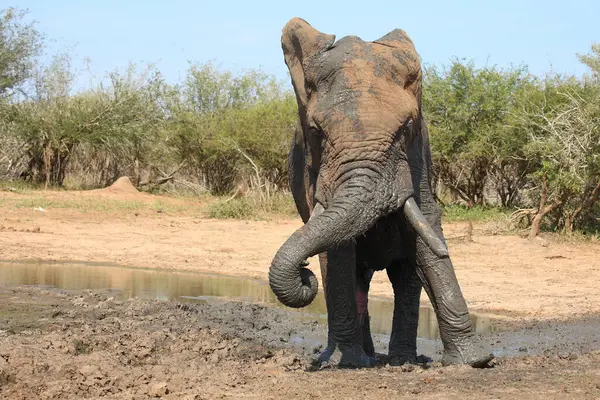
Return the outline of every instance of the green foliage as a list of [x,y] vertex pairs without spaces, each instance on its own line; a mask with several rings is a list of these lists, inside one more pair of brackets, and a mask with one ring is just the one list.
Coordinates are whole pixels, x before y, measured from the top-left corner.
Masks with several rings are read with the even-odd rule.
[[222,219],[255,219],[259,210],[251,199],[246,197],[235,199],[228,201],[218,201],[209,205],[207,209],[207,214],[209,218]]
[[532,192],[535,198],[539,198],[541,203],[538,207],[543,217],[547,212],[553,217],[552,229],[561,228],[570,233],[574,228],[583,228],[591,224],[597,226],[598,209],[596,205],[600,194],[600,82],[597,77],[590,80],[579,81],[557,78],[548,81],[545,93],[546,102],[526,115],[524,125],[531,139],[525,149],[527,157],[537,164],[537,168],[528,176],[534,188]]
[[[22,180],[34,185],[92,188],[108,185],[121,176],[130,176],[136,187],[155,192],[168,187],[171,192],[217,195],[236,198],[211,204],[207,213],[213,218],[256,218],[268,213],[296,214],[291,196],[285,193],[288,183],[287,159],[288,147],[297,118],[296,99],[289,86],[256,69],[238,75],[217,68],[213,63],[191,64],[180,84],[168,84],[153,66],[141,70],[134,66],[108,74],[101,82],[79,91],[73,91],[74,74],[68,54],[58,54],[46,65],[37,60],[43,40],[32,24],[24,23],[25,12],[5,8],[0,16],[0,178],[12,182]],[[589,54],[578,54],[579,60],[590,68],[590,74],[580,78],[569,76],[532,77],[524,67],[499,68],[487,66],[477,69],[472,62],[456,59],[446,68],[427,67],[424,71],[423,109],[430,131],[435,183],[441,198],[446,199],[449,191],[452,201],[444,209],[446,220],[501,218],[504,209],[519,207],[528,215],[538,215],[538,225],[553,229],[597,231],[600,214],[600,79],[600,44],[594,44]]]
[[450,67],[441,72],[435,67],[425,68],[425,83],[423,103],[425,116],[430,127],[432,154],[439,178],[453,193],[470,205],[483,205],[485,201],[484,190],[489,178],[493,181],[503,206],[510,206],[517,200],[516,195],[523,184],[524,169],[528,168],[521,150],[527,138],[511,125],[511,114],[520,106],[519,99],[526,95],[534,85],[533,79],[524,68],[515,68],[504,71],[493,67],[476,69],[472,63],[466,63],[454,59]]
[[[291,93],[271,77],[256,71],[250,71],[238,77],[217,70],[210,64],[202,66],[191,65],[188,76],[181,88],[181,95],[172,106],[173,119],[169,123],[169,130],[174,132],[173,143],[181,160],[187,162],[190,168],[203,175],[206,185],[213,194],[221,195],[231,191],[240,175],[251,176],[257,172],[259,180],[267,180],[277,188],[285,187],[287,178],[287,159],[288,143],[297,115],[295,100]],[[253,184],[260,185],[260,181]]]
[[506,220],[510,214],[505,209],[497,207],[483,207],[479,206],[471,207],[456,204],[454,205],[448,205],[442,208],[444,222],[459,222],[468,221],[487,222],[501,220]]
[[600,77],[600,43],[594,43],[591,48],[591,53],[585,54],[578,54],[579,60],[589,68],[596,79]]
[[10,97],[21,89],[21,87],[32,75],[35,57],[39,54],[42,44],[42,36],[35,28],[33,23],[25,23],[24,19],[27,13],[23,10],[15,8],[7,8],[0,11],[0,100]]
[[210,204],[207,208],[207,214],[209,218],[222,219],[257,219],[267,215],[276,214],[287,217],[293,217],[297,216],[297,210],[290,193],[277,193],[266,199],[262,199],[254,193],[243,197],[231,199],[220,200]]

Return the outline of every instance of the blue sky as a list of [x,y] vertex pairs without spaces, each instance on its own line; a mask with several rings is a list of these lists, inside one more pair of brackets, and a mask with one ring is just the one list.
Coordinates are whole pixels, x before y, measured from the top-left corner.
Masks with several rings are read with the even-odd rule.
[[302,17],[322,32],[335,34],[338,38],[351,34],[372,41],[397,28],[404,29],[411,36],[425,64],[446,64],[454,56],[473,59],[477,65],[494,64],[503,67],[513,64],[526,64],[532,73],[540,75],[550,71],[578,74],[586,71],[578,61],[575,53],[588,52],[592,43],[600,40],[600,26],[597,19],[600,14],[600,0],[575,0],[567,1],[545,0],[414,1],[286,1],[120,0],[71,1],[63,0],[0,0],[0,8],[16,6],[30,10],[29,18],[39,21],[38,27],[49,39],[48,54],[67,49],[73,56],[74,67],[83,71],[77,84],[85,87],[90,77],[85,71],[84,58],[90,57],[93,75],[103,76],[106,72],[125,68],[131,60],[140,64],[154,62],[170,82],[176,81],[184,75],[189,61],[200,62],[214,61],[223,68],[237,72],[250,68],[259,68],[282,79],[288,79],[280,45],[281,29],[292,16]]

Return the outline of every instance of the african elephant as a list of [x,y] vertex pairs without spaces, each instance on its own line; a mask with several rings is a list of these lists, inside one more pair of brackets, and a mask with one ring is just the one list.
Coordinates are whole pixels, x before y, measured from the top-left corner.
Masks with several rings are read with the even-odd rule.
[[322,33],[300,18],[292,18],[282,30],[282,47],[298,103],[299,125],[295,132],[289,156],[289,171],[292,193],[304,225],[291,235],[274,256],[269,272],[270,285],[280,302],[290,307],[300,308],[310,304],[317,292],[317,278],[306,266],[306,258],[319,254],[328,314],[328,347],[318,358],[325,363],[336,349],[341,352],[340,364],[358,367],[371,366],[377,364],[369,328],[367,297],[372,271],[386,269],[394,290],[395,306],[389,349],[390,364],[416,361],[416,341],[420,294],[424,286],[436,313],[444,347],[443,364],[467,363],[476,366],[484,366],[494,357],[480,343],[472,328],[468,310],[449,258],[441,226],[441,211],[433,196],[430,182],[431,160],[427,128],[421,112],[421,64],[412,41],[403,30],[396,29],[374,42],[366,42],[355,36],[346,36],[335,43],[335,36]]

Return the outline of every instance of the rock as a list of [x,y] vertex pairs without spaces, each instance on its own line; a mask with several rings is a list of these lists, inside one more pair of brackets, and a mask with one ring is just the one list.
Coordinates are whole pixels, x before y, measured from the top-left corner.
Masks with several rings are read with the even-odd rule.
[[149,389],[148,393],[150,397],[160,397],[164,396],[169,393],[169,390],[166,382],[161,382],[153,384],[152,384]]
[[98,367],[94,365],[85,365],[85,366],[80,367],[78,372],[85,377],[94,376],[99,376],[100,372]]
[[401,371],[404,372],[410,372],[414,371],[415,367],[415,366],[409,363],[406,363],[401,366]]
[[10,373],[10,368],[8,363],[4,358],[0,357],[0,388],[5,385],[11,382],[14,382],[15,378],[13,374]]

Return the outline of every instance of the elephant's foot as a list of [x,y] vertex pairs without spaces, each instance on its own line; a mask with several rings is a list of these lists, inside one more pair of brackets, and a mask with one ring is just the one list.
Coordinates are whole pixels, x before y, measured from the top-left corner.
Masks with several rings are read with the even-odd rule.
[[328,366],[336,366],[340,368],[365,368],[374,367],[380,364],[380,362],[374,355],[372,356],[367,355],[361,345],[357,344],[345,344],[340,343],[336,344],[331,344],[319,355],[317,359],[313,361],[313,366],[321,368]]
[[443,366],[459,364],[467,364],[475,368],[490,368],[490,363],[494,358],[494,356],[474,335],[460,340],[457,340],[451,343],[446,343],[442,359],[441,361]]
[[390,366],[401,366],[406,364],[419,365],[426,365],[432,362],[432,359],[424,355],[418,355],[414,354],[392,355],[388,356],[388,360],[387,361]]

